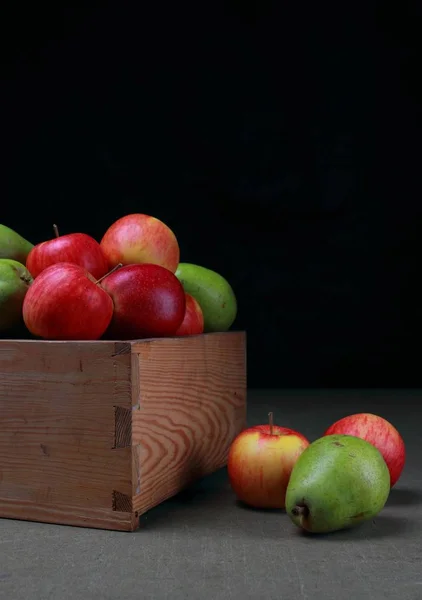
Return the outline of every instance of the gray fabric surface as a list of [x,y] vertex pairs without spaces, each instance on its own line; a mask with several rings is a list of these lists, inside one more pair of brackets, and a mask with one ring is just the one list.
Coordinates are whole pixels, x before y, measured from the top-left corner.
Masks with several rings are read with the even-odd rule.
[[387,506],[376,519],[355,529],[324,536],[306,536],[294,527],[286,515],[278,511],[263,512],[243,508],[237,505],[229,487],[225,469],[206,478],[178,497],[170,500],[142,517],[140,530],[135,533],[122,533],[8,520],[0,520],[0,599],[16,600],[116,600],[180,600],[184,599],[235,600],[294,600],[422,600],[422,469],[419,458],[421,409],[421,392],[382,391],[296,392],[285,391],[249,392],[249,423],[266,422],[268,410],[273,410],[276,423],[298,429],[311,439],[316,439],[333,420],[352,412],[371,411],[390,419],[400,430],[407,444],[408,460],[401,480],[392,491]]

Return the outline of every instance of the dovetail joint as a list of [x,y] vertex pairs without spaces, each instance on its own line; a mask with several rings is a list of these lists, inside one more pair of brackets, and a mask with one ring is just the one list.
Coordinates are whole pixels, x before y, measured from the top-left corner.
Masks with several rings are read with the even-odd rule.
[[115,418],[115,427],[114,442],[113,449],[130,447],[132,444],[132,410],[124,408],[119,406],[114,406]]

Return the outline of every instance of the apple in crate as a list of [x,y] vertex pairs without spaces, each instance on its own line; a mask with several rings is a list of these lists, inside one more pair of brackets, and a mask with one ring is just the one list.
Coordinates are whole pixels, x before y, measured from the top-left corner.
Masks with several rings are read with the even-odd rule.
[[184,319],[186,302],[183,287],[175,275],[166,268],[153,264],[134,264],[118,268],[105,277],[100,284],[113,300],[114,310],[112,321],[106,335],[110,339],[136,339],[141,338],[170,336],[175,334]]
[[185,293],[186,303],[185,315],[182,323],[176,332],[175,336],[196,335],[202,334],[204,330],[204,319],[201,307],[197,300],[189,294]]
[[298,458],[310,443],[304,435],[294,430],[273,424],[272,413],[269,413],[269,423],[250,427],[246,429],[237,436],[230,447],[227,466],[230,483],[233,490],[239,500],[244,503],[255,508],[265,508],[280,509],[285,508],[285,495],[291,472]]
[[22,307],[23,319],[28,330],[35,336],[52,340],[97,340],[103,335],[110,323],[113,312],[113,302],[109,296],[90,273],[80,266],[72,263],[56,263],[42,271],[28,289]]
[[92,237],[84,233],[73,233],[60,236],[56,225],[54,225],[55,238],[43,242],[34,246],[27,256],[26,263],[26,267],[34,279],[45,269],[54,264],[62,262],[73,263],[82,267],[86,270],[97,280],[108,272],[108,261],[104,255],[99,243]]
[[174,233],[167,225],[157,218],[143,214],[131,214],[121,218],[111,225],[104,235],[100,244],[111,268],[120,263],[124,265],[146,263],[160,265],[175,273],[179,263],[180,253],[178,242]]
[[382,417],[371,413],[357,413],[345,417],[335,422],[325,431],[324,436],[335,434],[343,434],[350,435],[361,438],[370,443],[378,449],[382,455],[386,463],[390,473],[390,486],[393,487],[400,477],[405,463],[406,453],[404,440],[396,428],[388,421]]

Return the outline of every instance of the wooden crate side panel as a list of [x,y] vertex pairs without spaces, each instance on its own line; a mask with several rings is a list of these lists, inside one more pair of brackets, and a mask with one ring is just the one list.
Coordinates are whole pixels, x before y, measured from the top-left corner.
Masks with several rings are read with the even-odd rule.
[[139,369],[139,389],[135,390],[132,432],[134,471],[133,478],[137,485],[132,508],[142,513],[170,497],[197,479],[226,465],[229,447],[233,439],[246,425],[246,359],[245,336],[242,332],[234,332],[186,338],[171,338],[132,345],[133,357],[132,373]]
[[2,518],[8,518],[44,522],[56,524],[122,531],[133,531],[139,528],[139,519],[131,512],[121,512],[93,507],[89,508],[77,506],[68,506],[64,505],[56,506],[49,504],[42,504],[20,500],[9,500],[0,498],[0,514]]
[[29,507],[33,517],[33,505],[53,507],[60,512],[60,506],[111,510],[127,505],[120,496],[116,506],[116,493],[132,498],[131,463],[131,441],[127,434],[128,425],[127,411],[131,411],[131,367],[130,344],[125,354],[116,343],[74,342],[1,341],[0,346],[0,500],[0,514],[6,503],[11,511],[9,501],[16,502],[16,518],[24,518],[25,507]]

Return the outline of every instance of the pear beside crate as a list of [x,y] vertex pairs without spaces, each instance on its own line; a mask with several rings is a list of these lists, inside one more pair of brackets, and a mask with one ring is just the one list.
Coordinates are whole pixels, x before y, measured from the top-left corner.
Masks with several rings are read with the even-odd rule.
[[226,465],[230,444],[246,423],[246,337],[244,332],[227,332],[192,336],[134,341],[56,342],[32,340],[0,340],[0,517],[107,529],[133,531],[139,527],[139,516],[177,493],[196,480]]

